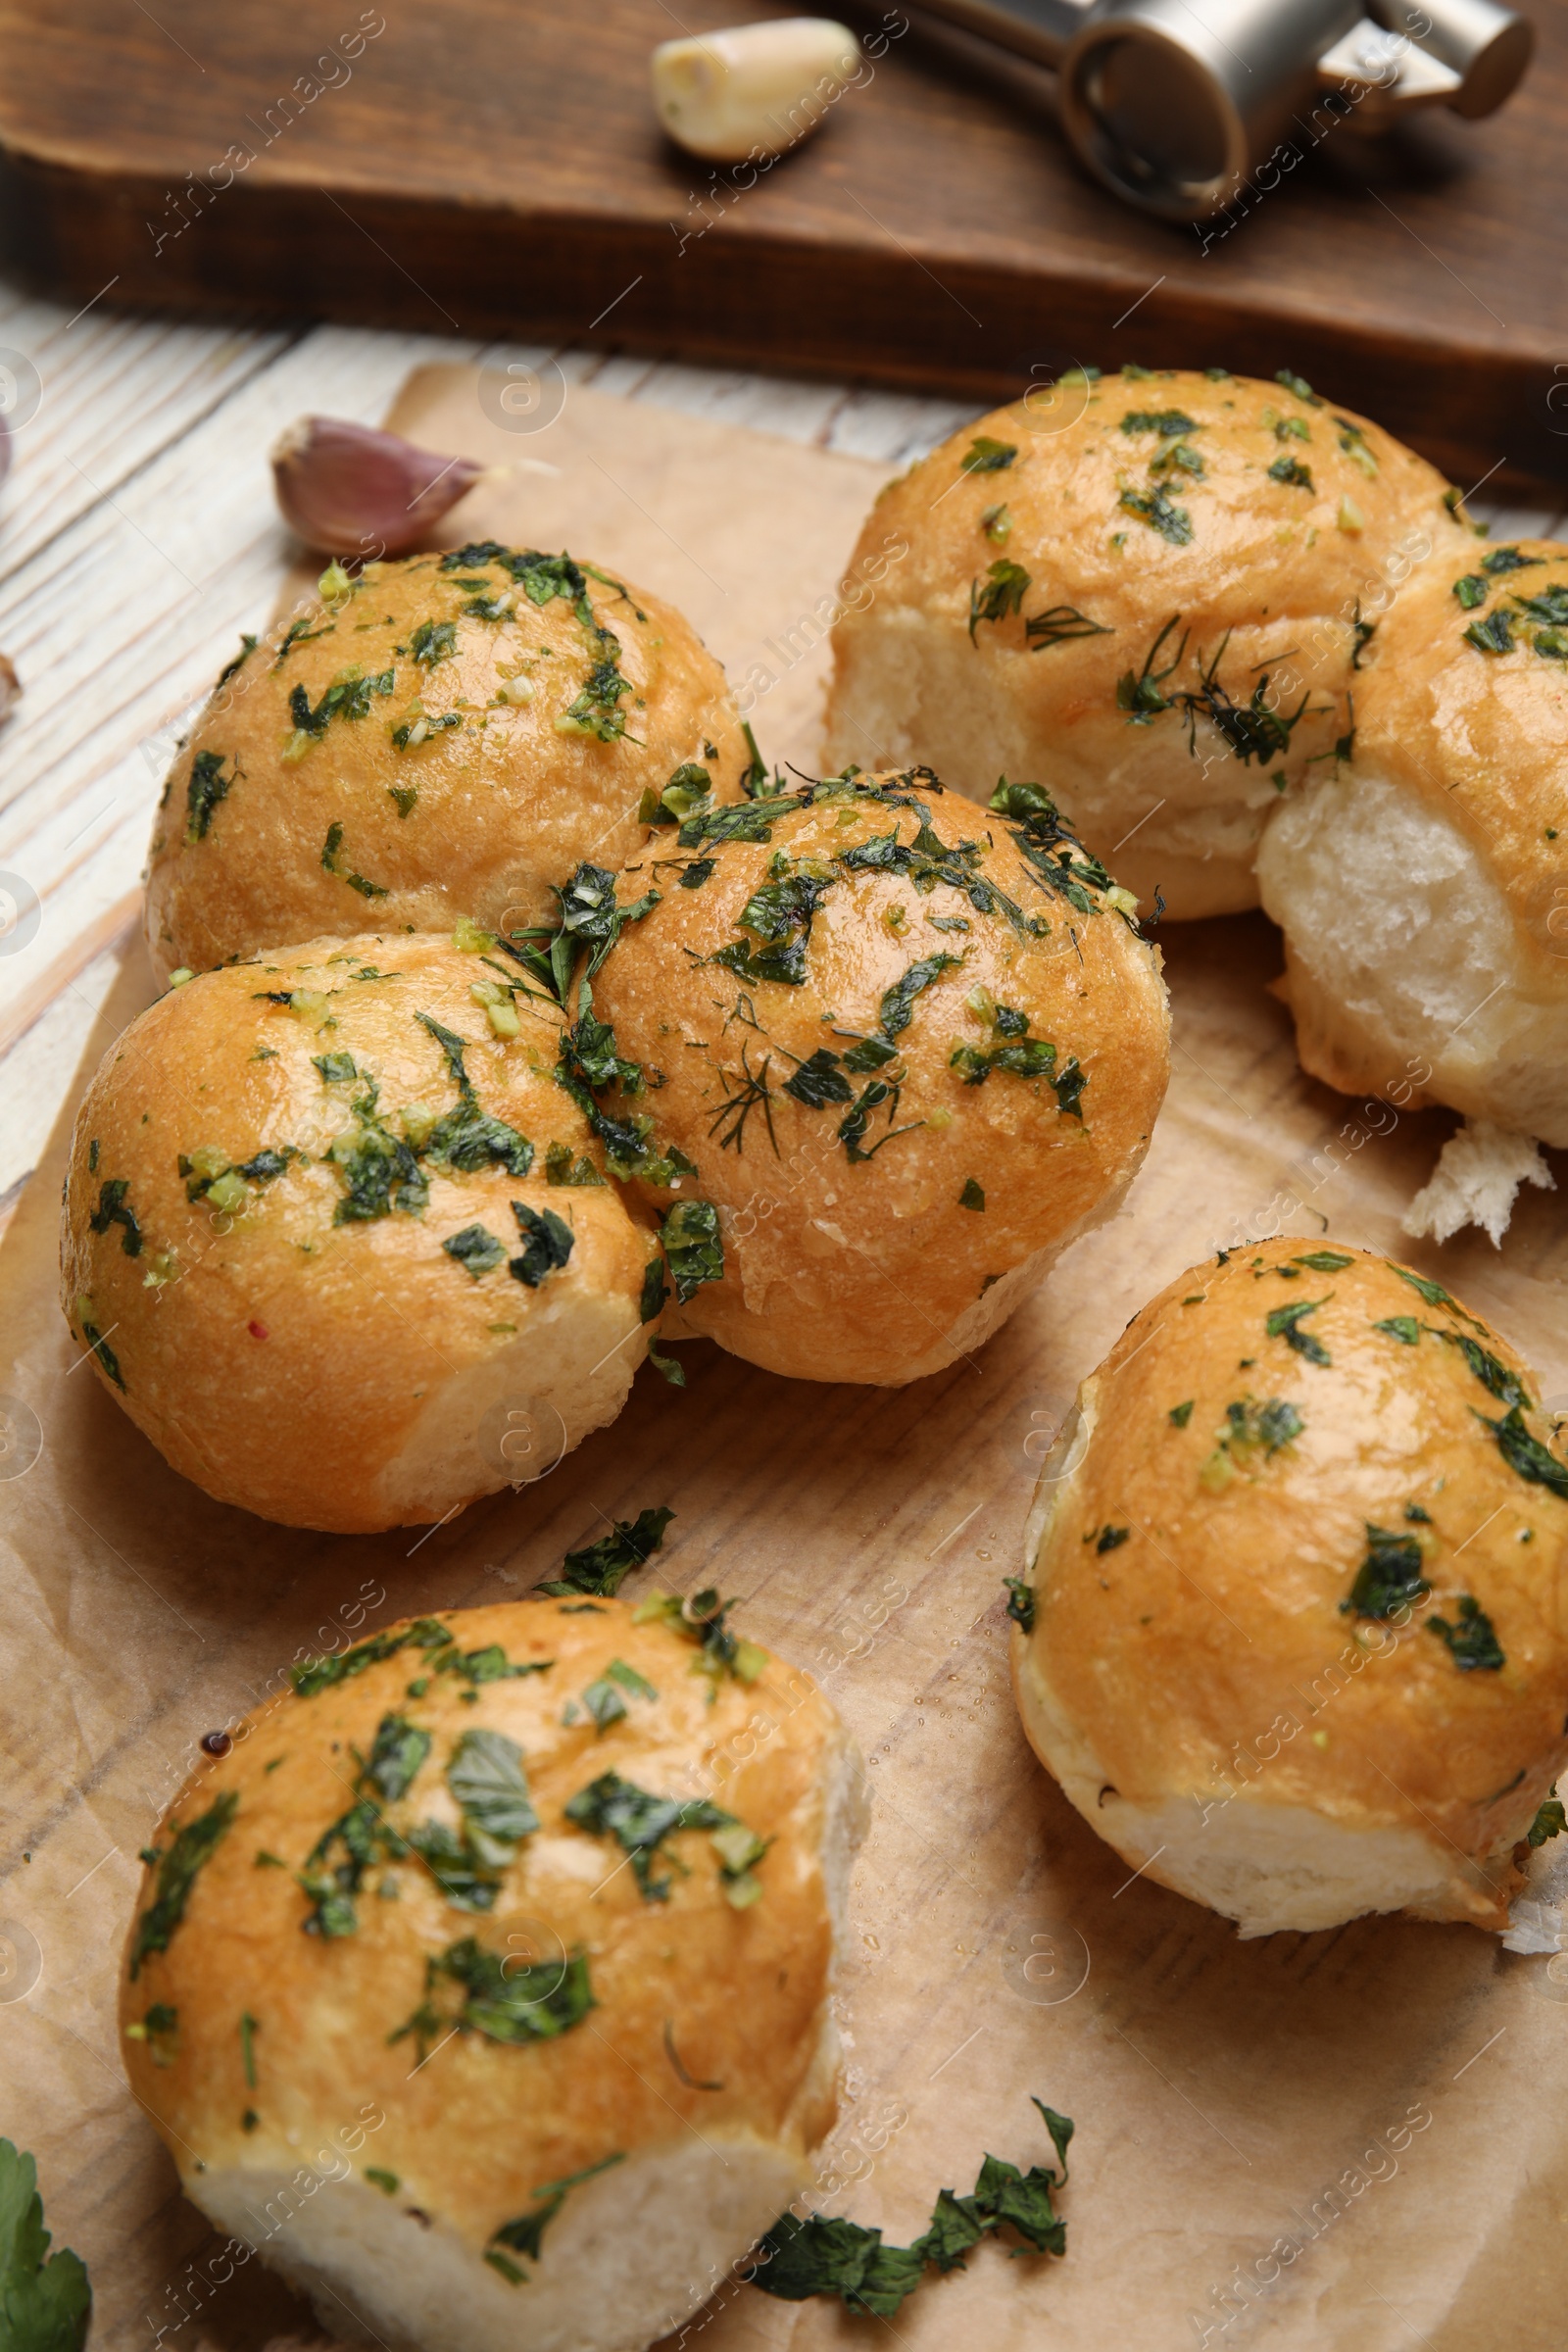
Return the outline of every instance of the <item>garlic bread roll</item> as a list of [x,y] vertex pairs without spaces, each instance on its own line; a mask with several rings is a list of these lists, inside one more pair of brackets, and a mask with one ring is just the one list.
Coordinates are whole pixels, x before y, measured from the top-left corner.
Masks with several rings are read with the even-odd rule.
[[63,1210],[62,1304],[99,1378],[173,1467],[216,1497],[289,1524],[357,1532],[427,1520],[544,1468],[617,1412],[644,1352],[643,1284],[658,1248],[631,1218],[582,1115],[552,1076],[561,1044],[559,1008],[506,989],[506,965],[433,936],[319,940],[186,982],[131,1023],[100,1067],[78,1112]]
[[1028,1739],[1071,1801],[1130,1867],[1234,1920],[1244,1936],[1321,1930],[1371,1911],[1502,1927],[1520,1878],[1512,1856],[1568,1759],[1568,1464],[1534,1375],[1510,1348],[1436,1282],[1359,1250],[1285,1240],[1231,1252],[1183,1276],[1141,1312],[1091,1379],[1042,1474],[1026,1539],[1027,1578],[1014,1588],[1013,1684]]
[[819,782],[693,818],[637,879],[663,892],[654,910],[624,926],[595,984],[596,1016],[612,1025],[614,1053],[642,1069],[659,1137],[697,1169],[713,1233],[706,1263],[697,1252],[697,1207],[640,1181],[643,1197],[672,1210],[663,1232],[684,1327],[791,1377],[899,1385],[932,1372],[980,1345],[1037,1284],[1067,1243],[1112,1214],[1141,1163],[1168,1077],[1167,1008],[1157,954],[1131,924],[1128,900],[1064,828],[1045,794],[1012,790],[997,811],[980,811],[920,772]]
[[862,1801],[857,1752],[812,1682],[728,1630],[711,1593],[687,1606],[657,1593],[650,1603],[528,1600],[398,1623],[340,1654],[292,1669],[294,1689],[236,1727],[231,1750],[186,1786],[155,1839],[127,1943],[120,2006],[126,2069],[197,2207],[316,2300],[329,2331],[436,2352],[631,2352],[684,2321],[806,2183],[808,2152],[834,2121],[839,2051],[829,2002]]
[[1287,993],[1305,1068],[1341,1091],[1380,1095],[1416,1073],[1419,1102],[1441,1102],[1515,1134],[1568,1146],[1568,547],[1536,540],[1489,549],[1470,538],[1453,559],[1413,580],[1368,649],[1351,760],[1319,769],[1272,817],[1257,868],[1264,906],[1285,932]]
[[388,930],[448,930],[462,914],[506,930],[553,918],[551,885],[585,858],[615,866],[647,837],[639,808],[656,805],[673,778],[681,807],[703,790],[734,798],[751,760],[722,671],[676,610],[569,558],[485,544],[367,565],[357,578],[329,566],[320,596],[231,662],[171,772],[155,824],[146,903],[146,937],[160,976],[373,923]]
[[1223,372],[1129,369],[1114,377],[1072,375],[963,429],[879,496],[849,576],[893,535],[907,551],[836,624],[827,758],[869,767],[925,760],[953,786],[985,799],[1003,774],[1048,785],[1089,846],[1147,905],[1160,890],[1172,917],[1197,917],[1255,906],[1254,851],[1269,808],[1348,732],[1357,662],[1396,585],[1438,546],[1464,545],[1437,472],[1371,422],[1329,406],[1294,375],[1270,384]]

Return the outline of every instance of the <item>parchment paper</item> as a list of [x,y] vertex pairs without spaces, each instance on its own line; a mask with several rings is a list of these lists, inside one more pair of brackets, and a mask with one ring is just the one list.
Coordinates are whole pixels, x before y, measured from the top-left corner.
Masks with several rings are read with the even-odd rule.
[[[1193,2344],[1561,2352],[1568,2239],[1568,1964],[1513,1957],[1478,1931],[1383,1920],[1241,1945],[1222,1922],[1127,1872],[1071,1811],[1025,1748],[1007,1690],[1003,1598],[1039,1460],[1076,1386],[1148,1295],[1217,1245],[1282,1228],[1391,1250],[1430,1269],[1523,1347],[1559,1409],[1568,1406],[1568,1195],[1525,1195],[1501,1254],[1474,1235],[1440,1252],[1401,1242],[1396,1222],[1452,1121],[1352,1104],[1300,1078],[1283,1011],[1264,992],[1280,961],[1270,926],[1251,916],[1165,931],[1177,1044],[1172,1091],[1127,1210],[1081,1246],[978,1358],[900,1393],[784,1383],[694,1344],[684,1395],[644,1374],[622,1418],[546,1476],[427,1534],[334,1540],[279,1530],[212,1503],[172,1475],[80,1367],[54,1301],[62,1127],[0,1251],[9,1451],[0,1461],[6,1597],[0,1620],[6,1826],[0,1896],[0,2130],[37,2154],[51,2226],[90,2263],[99,2347],[248,2348],[318,2330],[255,2262],[231,2275],[120,2074],[112,2008],[142,1845],[207,1732],[236,1718],[296,1657],[410,1612],[520,1593],[610,1516],[667,1501],[678,1514],[650,1581],[743,1594],[742,1626],[820,1675],[866,1750],[874,1822],[855,1877],[853,1948],[842,1995],[850,2063],[842,2124],[825,2162],[823,2203],[907,2241],[943,2184],[966,2191],[985,2149],[1024,2164],[1047,2155],[1028,2092],[1076,2117],[1065,2260],[1009,2259],[993,2243],[884,2325],[733,2286],[670,2337],[714,2352],[878,2343],[1006,2352],[1172,2352]],[[723,427],[576,392],[525,455],[555,468],[483,485],[451,519],[454,532],[562,544],[682,603],[736,672],[834,588],[877,469]],[[393,419],[434,446],[512,460],[519,439],[486,420],[471,374],[439,369],[413,379]],[[808,656],[755,709],[764,753],[810,757],[816,664]],[[149,999],[148,973],[129,956],[97,1045]]]

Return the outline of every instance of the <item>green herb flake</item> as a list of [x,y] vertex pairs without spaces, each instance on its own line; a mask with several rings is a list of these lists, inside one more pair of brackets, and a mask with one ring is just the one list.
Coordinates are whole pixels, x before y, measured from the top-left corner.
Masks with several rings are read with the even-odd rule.
[[1340,1603],[1341,1613],[1387,1621],[1396,1609],[1411,1606],[1430,1592],[1419,1541],[1366,1522],[1367,1552],[1347,1599]]
[[505,1245],[477,1221],[447,1238],[440,1244],[444,1251],[465,1268],[476,1280],[499,1265],[507,1256]]
[[1327,1297],[1314,1301],[1299,1301],[1272,1310],[1265,1319],[1268,1338],[1284,1338],[1289,1347],[1307,1361],[1322,1367],[1331,1366],[1332,1358],[1320,1340],[1301,1327],[1303,1318],[1315,1312],[1329,1300]]
[[1494,1436],[1505,1462],[1524,1480],[1542,1485],[1561,1499],[1568,1500],[1568,1467],[1528,1430],[1519,1404],[1515,1403],[1504,1417],[1494,1422],[1478,1415]]
[[654,1552],[662,1547],[666,1530],[676,1513],[669,1507],[651,1507],[641,1510],[634,1521],[612,1520],[611,1534],[591,1544],[565,1553],[557,1577],[540,1585],[536,1591],[548,1595],[589,1594],[599,1597],[613,1597],[628,1574],[645,1565]]
[[[581,1951],[568,1954],[564,1963],[551,1960],[518,1967],[514,1954],[489,1951],[469,1935],[426,1962],[426,1999],[406,2024],[388,2037],[392,2043],[412,2034],[422,2052],[455,2027],[461,2033],[476,2032],[496,2043],[514,2046],[557,2036],[579,2024],[596,2004],[591,1988],[588,1959]],[[459,1987],[461,1998],[455,2012],[444,1996],[449,1985]]]
[[960,464],[960,471],[967,474],[987,474],[1008,469],[1014,463],[1018,454],[1017,446],[981,434],[974,439]]
[[1285,455],[1275,460],[1267,469],[1268,478],[1283,485],[1298,487],[1310,493],[1314,492],[1314,484],[1309,468],[1293,456]]
[[946,2188],[939,2192],[927,2230],[908,2248],[884,2245],[880,2231],[840,2218],[785,2213],[762,2237],[752,2283],[782,2299],[799,2302],[816,2294],[836,2295],[850,2312],[891,2320],[920,2283],[928,2264],[942,2274],[964,2267],[965,2256],[989,2233],[1010,2228],[1034,2253],[1065,2253],[1065,2223],[1055,2214],[1051,2196],[1067,2181],[1066,2150],[1074,2132],[1073,2122],[1035,2099],[1062,2168],[1033,2166],[1026,2175],[1009,2163],[986,2154],[970,2195],[960,2196]]
[[540,1823],[531,1801],[522,1765],[522,1751],[515,1741],[496,1731],[477,1727],[463,1734],[446,1770],[447,1785],[464,1815],[467,1838],[481,1866],[492,1871],[512,1861],[522,1838],[537,1830]]
[[624,2152],[617,2151],[564,2179],[533,2189],[529,2194],[540,2202],[538,2210],[504,2223],[494,2231],[485,2259],[513,2283],[522,2283],[526,2276],[515,2264],[498,2255],[494,2249],[504,2246],[536,2262],[542,2258],[542,2237],[545,2227],[561,2211],[569,2190],[624,2160]]
[[1167,1418],[1172,1425],[1179,1429],[1186,1429],[1191,1421],[1195,1400],[1190,1398],[1170,1409]]
[[1464,611],[1473,611],[1484,604],[1490,592],[1489,584],[1479,573],[1470,573],[1455,580],[1452,584],[1452,593]]
[[1165,487],[1161,484],[1150,493],[1126,489],[1121,492],[1118,503],[1121,508],[1174,545],[1185,546],[1193,541],[1191,512],[1173,503]]
[[391,1712],[381,1718],[364,1774],[388,1803],[404,1796],[431,1749],[431,1735]]
[[1200,429],[1199,422],[1180,410],[1169,409],[1161,411],[1133,410],[1125,413],[1120,419],[1120,429],[1126,435],[1155,434],[1164,439],[1175,440]]
[[135,1213],[128,1203],[129,1183],[127,1179],[109,1179],[101,1185],[97,1206],[89,1215],[89,1228],[94,1234],[105,1235],[117,1224],[122,1230],[121,1244],[123,1254],[134,1259],[142,1253],[143,1239]]
[[537,1289],[551,1273],[565,1267],[571,1255],[575,1238],[571,1227],[549,1207],[539,1212],[516,1200],[511,1203],[522,1240],[521,1254],[509,1260],[509,1272],[526,1287]]
[[988,567],[984,587],[978,578],[971,583],[968,628],[972,643],[977,643],[976,628],[981,623],[995,624],[1019,613],[1023,598],[1032,584],[1030,572],[1008,559],[999,559]]
[[716,1208],[710,1201],[687,1198],[674,1203],[661,1229],[660,1236],[678,1302],[687,1302],[704,1284],[724,1278],[724,1254]]
[[1447,1647],[1455,1665],[1461,1672],[1500,1670],[1507,1663],[1492,1622],[1473,1595],[1464,1593],[1458,1599],[1456,1623],[1434,1614],[1425,1621],[1428,1630],[1440,1638]]
[[656,1876],[655,1858],[665,1838],[689,1830],[718,1831],[742,1826],[732,1815],[704,1798],[682,1800],[657,1796],[611,1771],[600,1776],[564,1804],[565,1818],[590,1834],[613,1837],[630,1859],[633,1872],[645,1899],[666,1901],[673,1882],[669,1875]]
[[155,1898],[137,1920],[132,1942],[129,1976],[134,1983],[144,1962],[152,1953],[166,1951],[172,1936],[182,1919],[194,1882],[232,1824],[240,1800],[236,1791],[221,1792],[205,1813],[175,1832],[159,1864]]
[[1321,1250],[1299,1253],[1292,1261],[1293,1265],[1323,1273],[1339,1272],[1350,1266],[1354,1261],[1350,1255],[1329,1250]]
[[974,1177],[968,1177],[965,1181],[958,1197],[957,1204],[964,1209],[980,1212],[986,1210],[986,1196],[983,1188]]
[[236,765],[226,778],[221,771],[230,755],[204,750],[194,754],[187,789],[187,818],[184,841],[191,847],[206,838],[217,809],[242,772]]
[[1025,1579],[1007,1578],[1003,1581],[1007,1593],[1006,1614],[1026,1635],[1033,1632],[1036,1620],[1036,1598],[1034,1589]]
[[1418,1344],[1421,1326],[1414,1316],[1396,1315],[1374,1322],[1372,1328],[1385,1334],[1402,1345],[1413,1346]]
[[[145,2043],[154,2065],[166,2069],[176,2063],[179,2055],[178,2014],[175,2007],[165,2003],[154,2003],[149,2007],[141,2021],[132,2023],[124,2029],[125,2038]],[[5,2310],[4,2297],[0,2294],[0,2314]]]
[[1538,1848],[1552,1838],[1568,1832],[1568,1815],[1562,1802],[1553,1796],[1542,1803],[1526,1835],[1529,1847]]
[[364,2171],[364,2178],[389,2197],[398,2193],[401,2183],[398,2175],[384,2168],[368,2166]]
[[9,2352],[83,2352],[90,2325],[92,2298],[86,2266],[68,2248],[50,2254],[51,2232],[44,2225],[42,2203],[37,2190],[34,2159],[0,2137],[0,2337]]
[[1102,1555],[1124,1544],[1129,1539],[1131,1531],[1129,1527],[1117,1527],[1107,1524],[1099,1529],[1094,1545],[1097,1555]]
[[242,2015],[239,2022],[239,2034],[242,2057],[242,2066],[247,2086],[253,2090],[257,2087],[257,2079],[254,2042],[258,2027],[256,2019],[247,2012]]
[[1471,622],[1462,632],[1463,640],[1483,655],[1505,656],[1515,650],[1511,619],[1506,611],[1499,608],[1482,619]]

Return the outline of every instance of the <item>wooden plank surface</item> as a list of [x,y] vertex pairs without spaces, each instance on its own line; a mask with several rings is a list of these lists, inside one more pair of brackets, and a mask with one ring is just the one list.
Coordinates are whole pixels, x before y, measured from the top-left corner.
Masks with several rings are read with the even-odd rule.
[[1288,364],[1398,430],[1467,486],[1498,465],[1542,478],[1568,476],[1566,419],[1548,405],[1568,337],[1558,228],[1567,183],[1568,0],[1533,0],[1540,53],[1523,86],[1497,117],[1472,125],[1434,112],[1383,140],[1304,122],[1292,133],[1298,153],[1203,233],[1143,219],[1091,183],[1068,157],[1054,122],[1051,77],[889,7],[855,12],[878,58],[813,141],[762,177],[699,165],[662,140],[647,97],[648,53],[671,32],[770,14],[767,0],[709,0],[676,18],[662,0],[606,0],[587,17],[553,0],[400,0],[327,16],[310,0],[259,0],[237,12],[168,0],[155,12],[119,0],[0,0],[0,146],[13,260],[80,304],[112,285],[117,300],[227,308],[237,296],[290,319],[311,313],[450,334],[609,335],[643,348],[921,385],[988,400],[1069,362],[1225,365],[1265,375]]

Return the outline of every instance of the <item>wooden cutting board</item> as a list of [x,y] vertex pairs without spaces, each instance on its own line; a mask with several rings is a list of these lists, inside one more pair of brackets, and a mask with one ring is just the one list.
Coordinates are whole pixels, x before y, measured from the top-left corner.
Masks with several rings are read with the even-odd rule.
[[1568,0],[1529,0],[1542,38],[1535,68],[1499,117],[1476,125],[1435,113],[1380,143],[1342,127],[1314,148],[1303,125],[1300,162],[1206,232],[1143,220],[1082,176],[1055,130],[1052,78],[881,4],[847,11],[878,58],[811,143],[750,186],[682,156],[658,133],[646,89],[649,51],[671,33],[778,13],[755,0],[697,0],[678,17],[660,0],[602,0],[589,12],[547,0],[256,1],[217,10],[204,1],[0,0],[0,186],[11,260],[76,299],[232,308],[558,340],[596,338],[648,349],[1000,398],[1067,364],[1223,365],[1267,375],[1287,364],[1404,435],[1462,484],[1568,475],[1568,311],[1558,233],[1568,187]]

